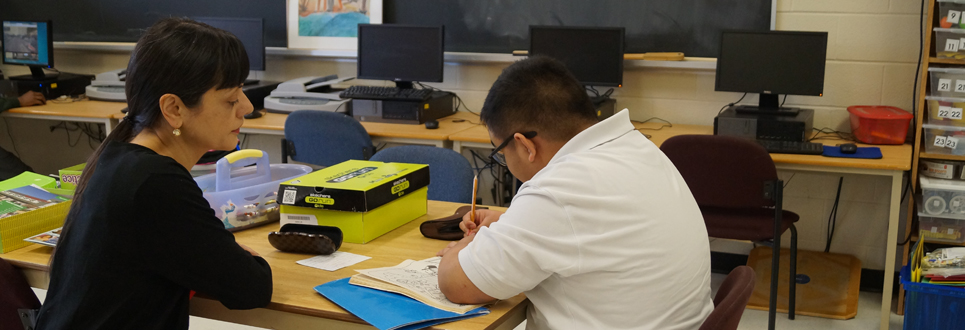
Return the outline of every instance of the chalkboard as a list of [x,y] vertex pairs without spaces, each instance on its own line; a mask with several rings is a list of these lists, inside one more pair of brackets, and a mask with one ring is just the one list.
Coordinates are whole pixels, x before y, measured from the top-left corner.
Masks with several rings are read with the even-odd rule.
[[170,17],[235,17],[264,18],[266,34],[266,47],[287,47],[285,8],[285,0],[66,0],[0,0],[0,20],[53,20],[54,41],[136,42],[145,29],[161,18]]
[[[654,52],[684,52],[687,56],[717,57],[720,30],[729,29],[769,29],[772,0],[450,0],[384,0],[383,21],[387,23],[426,25],[446,25],[446,51],[458,52],[508,53],[514,50],[528,50],[528,25],[602,26],[622,26],[626,28],[626,52],[631,53]],[[270,47],[287,47],[285,0],[0,0],[0,20],[53,20],[55,41],[89,41],[134,42],[147,27],[160,18],[172,16],[195,17],[260,17],[265,19],[266,45]]]

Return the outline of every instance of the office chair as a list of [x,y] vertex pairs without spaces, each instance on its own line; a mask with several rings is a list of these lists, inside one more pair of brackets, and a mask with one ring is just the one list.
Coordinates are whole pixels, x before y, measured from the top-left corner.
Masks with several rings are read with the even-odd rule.
[[713,300],[715,306],[712,312],[699,328],[699,330],[737,330],[740,319],[754,289],[755,273],[753,269],[747,266],[738,266],[728,275],[719,288]]
[[12,329],[19,329],[23,328],[18,309],[40,309],[41,303],[27,282],[22,273],[5,260],[0,259],[0,324],[5,330],[8,326]]
[[694,196],[703,216],[710,237],[753,241],[773,245],[769,304],[769,329],[774,329],[776,313],[780,249],[780,237],[787,230],[791,230],[788,318],[794,320],[796,282],[797,244],[797,231],[793,224],[800,218],[797,214],[782,209],[783,182],[778,179],[776,168],[768,152],[761,146],[753,141],[735,137],[707,135],[680,135],[668,139],[661,145],[661,149],[680,172]]
[[450,149],[440,148],[429,146],[422,146],[409,145],[384,149],[375,154],[370,160],[376,161],[423,164],[428,164],[430,171],[430,183],[428,193],[428,199],[461,203],[470,203],[472,198],[473,171],[468,160],[460,154]]
[[295,161],[322,166],[331,166],[352,159],[367,160],[375,153],[375,148],[365,128],[353,118],[340,113],[310,110],[301,110],[290,113],[285,122],[285,137],[282,141],[282,162],[287,164],[289,157]]

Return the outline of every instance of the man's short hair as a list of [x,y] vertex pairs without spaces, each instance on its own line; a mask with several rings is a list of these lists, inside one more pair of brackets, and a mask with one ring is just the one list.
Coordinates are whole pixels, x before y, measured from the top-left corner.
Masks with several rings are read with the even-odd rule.
[[503,71],[491,88],[481,111],[481,120],[496,137],[504,138],[513,134],[528,131],[536,131],[539,136],[550,140],[567,141],[587,126],[598,122],[595,110],[584,88],[562,62],[545,56],[536,56],[512,64]]

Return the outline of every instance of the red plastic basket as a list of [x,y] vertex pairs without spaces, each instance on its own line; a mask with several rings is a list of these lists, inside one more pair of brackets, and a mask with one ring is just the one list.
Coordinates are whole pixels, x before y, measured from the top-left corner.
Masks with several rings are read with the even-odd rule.
[[890,106],[871,106],[859,105],[846,108],[850,114],[850,123],[853,135],[860,141],[869,144],[904,144],[909,126],[910,120],[914,117],[909,113],[899,108]]

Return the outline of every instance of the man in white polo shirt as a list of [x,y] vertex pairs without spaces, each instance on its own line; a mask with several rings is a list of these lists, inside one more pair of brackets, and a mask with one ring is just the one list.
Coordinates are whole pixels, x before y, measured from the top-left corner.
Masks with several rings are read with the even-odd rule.
[[697,329],[713,309],[710,284],[710,255],[707,232],[697,205],[683,178],[660,150],[631,124],[627,109],[599,122],[585,90],[560,62],[544,57],[536,57],[511,64],[499,77],[488,94],[480,115],[496,148],[492,156],[524,182],[506,212],[477,210],[477,225],[466,218],[461,225],[468,235],[440,252],[439,284],[444,294],[456,303],[481,303],[525,293],[532,302],[527,325],[528,329]]

